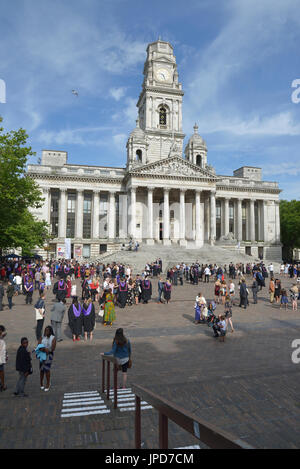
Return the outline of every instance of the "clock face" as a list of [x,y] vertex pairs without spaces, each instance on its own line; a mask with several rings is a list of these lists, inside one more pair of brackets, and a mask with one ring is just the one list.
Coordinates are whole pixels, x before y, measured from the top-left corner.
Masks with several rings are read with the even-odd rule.
[[164,82],[168,81],[170,77],[169,72],[165,69],[161,69],[163,68],[159,69],[158,69],[156,73],[156,77],[158,81]]

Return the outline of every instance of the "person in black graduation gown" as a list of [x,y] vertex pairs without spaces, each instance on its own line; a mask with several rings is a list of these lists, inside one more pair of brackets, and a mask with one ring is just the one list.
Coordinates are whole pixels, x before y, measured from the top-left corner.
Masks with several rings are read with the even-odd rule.
[[152,286],[151,281],[147,278],[143,280],[141,284],[142,294],[142,299],[144,304],[149,302],[148,301],[151,299],[152,293]]
[[126,306],[128,294],[128,287],[127,283],[125,279],[122,279],[120,282],[118,289],[117,299],[118,305],[122,308],[124,308]]
[[73,341],[79,341],[80,339],[80,335],[82,334],[83,320],[82,306],[80,304],[77,297],[74,297],[72,305],[69,307],[68,314],[69,324],[73,337]]
[[93,336],[93,332],[95,325],[95,308],[91,298],[87,299],[86,299],[82,306],[82,316],[83,322],[84,336],[85,340],[87,340],[88,332],[90,335],[90,340],[92,340]]
[[53,289],[53,294],[57,295],[56,296],[57,301],[61,301],[66,298],[67,292],[67,284],[63,278],[59,278],[61,279],[55,283]]

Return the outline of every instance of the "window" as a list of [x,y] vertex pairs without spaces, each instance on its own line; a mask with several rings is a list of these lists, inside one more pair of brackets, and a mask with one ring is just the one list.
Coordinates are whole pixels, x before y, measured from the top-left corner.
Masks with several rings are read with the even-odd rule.
[[255,223],[255,240],[258,241],[259,241],[259,211],[258,202],[256,201],[254,205],[254,209]]
[[120,205],[119,198],[119,194],[116,194],[115,201],[115,213],[116,219],[115,234],[118,239],[119,235],[119,230],[120,226],[119,221],[119,217],[120,209],[119,211]]
[[198,154],[197,156],[196,154],[196,165],[200,166],[201,168],[202,166],[202,156]]
[[141,163],[142,161],[142,152],[139,148],[136,152],[136,161]]
[[160,126],[166,126],[167,124],[167,112],[165,107],[163,106],[162,106],[159,111],[159,122]]
[[170,210],[170,219],[173,220],[174,220],[174,210]]
[[245,202],[242,202],[242,240],[245,241],[247,240],[247,207]]
[[101,254],[107,252],[107,244],[100,244],[100,251],[99,253]]
[[50,217],[51,235],[54,237],[58,237],[58,227],[59,207],[59,192],[52,192],[51,195],[51,202]]
[[90,245],[86,244],[84,244],[83,247],[83,258],[89,258],[90,256]]
[[91,238],[91,217],[92,199],[92,195],[90,194],[86,194],[84,195],[83,208],[83,239],[87,239]]
[[75,223],[76,203],[76,194],[74,193],[68,193],[67,210],[67,222],[66,237],[69,238],[74,238],[75,236]]
[[100,238],[107,238],[108,234],[107,230],[108,216],[107,218],[108,210],[108,194],[102,193],[100,193],[100,219],[99,223],[100,235],[99,233]]

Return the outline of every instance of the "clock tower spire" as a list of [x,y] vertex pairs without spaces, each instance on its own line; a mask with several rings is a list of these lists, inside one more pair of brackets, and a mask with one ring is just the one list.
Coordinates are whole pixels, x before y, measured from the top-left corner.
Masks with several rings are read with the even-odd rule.
[[148,45],[147,50],[147,57],[144,67],[144,79],[140,96],[137,104],[138,110],[140,127],[145,133],[145,137],[148,144],[148,161],[152,162],[172,156],[176,149],[176,154],[182,156],[183,140],[185,136],[182,131],[182,99],[184,94],[182,90],[182,86],[178,79],[176,59],[174,55],[172,45],[168,42],[163,41],[159,40]]

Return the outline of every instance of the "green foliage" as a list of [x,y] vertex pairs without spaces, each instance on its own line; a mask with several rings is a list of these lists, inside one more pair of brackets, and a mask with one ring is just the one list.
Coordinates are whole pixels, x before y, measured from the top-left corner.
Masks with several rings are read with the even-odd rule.
[[42,247],[48,237],[47,223],[38,221],[28,209],[36,209],[42,206],[43,202],[42,194],[36,182],[27,175],[26,170],[27,161],[29,156],[34,155],[31,148],[26,146],[28,136],[25,130],[21,129],[4,133],[2,126],[0,129],[0,233],[0,249],[9,248],[22,248],[24,254],[28,254],[36,246]]
[[295,248],[300,248],[300,201],[294,200],[289,201],[283,200],[280,203],[280,212],[281,234],[281,241],[284,247],[290,251]]

